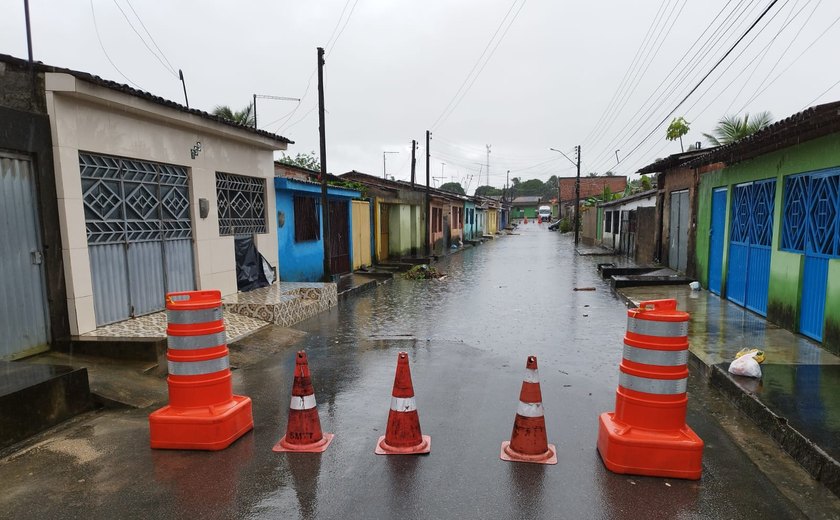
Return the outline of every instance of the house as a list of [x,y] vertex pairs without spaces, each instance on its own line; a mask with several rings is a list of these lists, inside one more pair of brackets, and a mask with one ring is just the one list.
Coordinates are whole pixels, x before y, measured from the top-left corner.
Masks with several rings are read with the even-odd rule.
[[295,178],[274,177],[277,214],[279,269],[279,278],[283,281],[308,282],[324,280],[324,248],[325,238],[329,239],[330,251],[329,267],[331,276],[349,273],[353,267],[352,201],[360,197],[361,192],[329,185],[327,191],[329,214],[329,237],[325,237],[321,193],[321,184],[310,180],[299,180]]
[[542,203],[542,197],[538,196],[518,196],[513,199],[510,204],[511,215],[513,219],[521,220],[526,218],[531,219],[536,219],[538,208]]
[[645,235],[645,244],[653,244],[653,228],[650,224],[654,222],[657,197],[657,190],[649,190],[634,195],[607,202],[599,202],[596,207],[599,218],[598,227],[600,234],[599,240],[602,245],[612,249],[618,253],[636,260],[637,246],[640,234]]
[[2,334],[15,340],[5,342],[0,357],[17,358],[43,349],[59,338],[91,332],[99,326],[162,310],[166,292],[210,288],[229,294],[237,292],[237,261],[234,249],[235,237],[251,239],[270,265],[278,265],[274,197],[269,193],[269,179],[273,178],[273,152],[285,149],[292,142],[280,136],[241,125],[87,73],[34,63],[35,84],[30,83],[29,62],[0,54],[0,144],[3,170],[1,196],[29,200],[29,212],[5,200],[0,206],[0,220],[17,222],[3,238],[5,253],[30,262],[2,260],[1,283],[22,289],[14,292],[16,301],[3,301],[4,310],[19,313],[18,318],[4,321]]
[[692,169],[723,163],[720,167],[702,174],[697,197],[696,260],[698,278],[704,287],[782,326],[820,342],[832,352],[840,352],[840,179],[840,101],[808,108],[747,137],[698,157],[685,165]]
[[697,203],[697,192],[702,174],[719,168],[721,164],[711,164],[693,168],[686,166],[689,162],[708,153],[714,149],[699,149],[668,156],[638,170],[642,174],[656,174],[658,192],[656,215],[653,260],[685,274],[690,277],[696,277],[697,273],[695,258],[696,235],[693,231],[696,227]]
[[[607,188],[612,193],[619,193],[625,191],[627,184],[627,176],[598,176],[596,177],[580,177],[580,183],[579,196],[581,201],[591,197],[596,197],[602,195]],[[576,177],[558,177],[559,206],[560,210],[559,217],[572,217],[575,200],[575,193]]]
[[[378,263],[405,257],[415,257],[424,253],[425,247],[425,217],[425,188],[418,185],[413,187],[408,183],[399,182],[355,171],[341,174],[340,179],[359,183],[365,187],[368,197],[372,202],[374,251],[373,260]],[[440,223],[442,234],[442,217]]]

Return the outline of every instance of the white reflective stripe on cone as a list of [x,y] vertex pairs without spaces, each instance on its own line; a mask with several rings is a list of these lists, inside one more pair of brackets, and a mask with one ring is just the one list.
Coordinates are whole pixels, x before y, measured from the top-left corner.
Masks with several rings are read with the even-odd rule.
[[647,378],[631,375],[620,371],[619,376],[619,385],[627,389],[645,393],[655,394],[672,395],[685,393],[687,389],[687,378],[675,379],[657,379]]
[[525,417],[540,417],[544,416],[544,411],[542,403],[525,403],[520,401],[517,407],[517,415]]
[[628,316],[627,328],[627,332],[643,335],[658,337],[680,337],[687,336],[688,332],[688,321],[672,322],[655,321],[639,319]]
[[391,401],[390,409],[399,412],[409,412],[417,410],[415,399],[414,397],[406,398],[400,398],[392,396]]
[[196,350],[221,346],[226,344],[226,335],[225,331],[215,333],[193,336],[179,336],[169,335],[167,339],[168,348],[175,350]]
[[211,322],[217,321],[222,319],[222,310],[220,306],[212,309],[188,310],[167,310],[167,319],[168,323],[177,324],[193,324]]
[[229,360],[227,355],[223,357],[204,361],[186,362],[178,362],[168,361],[168,370],[170,375],[199,375],[210,374],[224,370],[229,369]]
[[524,382],[533,383],[539,383],[539,376],[538,369],[526,369],[526,373],[523,379]]
[[623,358],[629,361],[642,364],[662,366],[679,366],[687,364],[689,351],[687,349],[672,351],[656,350],[640,348],[625,344],[623,352]]
[[311,409],[316,407],[316,400],[314,395],[308,395],[304,396],[292,396],[291,398],[290,409],[295,410],[306,410]]

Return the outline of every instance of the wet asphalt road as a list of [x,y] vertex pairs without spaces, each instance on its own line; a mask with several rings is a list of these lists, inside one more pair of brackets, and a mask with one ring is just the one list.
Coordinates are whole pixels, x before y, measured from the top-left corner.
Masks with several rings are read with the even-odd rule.
[[[440,265],[449,274],[444,281],[417,282],[396,280],[340,304],[338,308],[297,326],[310,334],[270,359],[235,372],[235,391],[253,398],[255,429],[221,453],[153,451],[148,448],[147,410],[104,411],[64,429],[0,464],[0,518],[738,518],[797,518],[802,516],[741,452],[699,402],[690,401],[688,422],[706,442],[702,478],[699,482],[615,475],[605,469],[595,449],[598,413],[613,410],[626,313],[624,305],[597,276],[595,265],[601,258],[573,256],[570,239],[531,224],[520,232],[460,253]],[[506,463],[499,459],[500,444],[510,436],[526,355],[538,355],[549,442],[558,445],[557,466]],[[409,351],[422,430],[432,437],[432,453],[426,456],[377,456],[372,452],[378,436],[384,434],[397,351]],[[324,454],[283,454],[270,451],[285,430],[295,349],[308,351],[323,428],[337,437]],[[572,291],[576,287],[594,287],[596,291]]]

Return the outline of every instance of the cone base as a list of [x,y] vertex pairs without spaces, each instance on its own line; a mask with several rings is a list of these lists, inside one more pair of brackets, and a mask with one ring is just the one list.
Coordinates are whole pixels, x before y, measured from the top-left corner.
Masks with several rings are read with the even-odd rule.
[[678,430],[660,431],[633,428],[625,423],[616,421],[613,413],[602,413],[599,419],[599,431],[597,449],[607,469],[615,473],[697,480],[701,479],[703,442],[690,427],[686,425]]
[[422,441],[417,445],[409,447],[395,447],[388,445],[385,441],[385,436],[379,437],[375,450],[375,453],[381,455],[401,455],[424,454],[430,453],[431,447],[431,437],[428,435],[421,435]]
[[334,434],[330,433],[322,433],[322,439],[318,442],[306,444],[293,444],[286,441],[286,436],[284,435],[276,445],[271,449],[276,452],[288,452],[311,453],[319,453],[323,452],[327,449],[334,437]]
[[504,461],[534,463],[539,464],[558,464],[556,446],[552,444],[548,444],[548,450],[542,454],[530,455],[517,452],[510,448],[510,441],[504,441],[501,446],[500,458]]
[[167,405],[149,415],[151,449],[205,450],[216,451],[224,449],[253,428],[252,408],[251,399],[244,396],[233,395],[230,402],[215,406],[190,408],[177,408]]

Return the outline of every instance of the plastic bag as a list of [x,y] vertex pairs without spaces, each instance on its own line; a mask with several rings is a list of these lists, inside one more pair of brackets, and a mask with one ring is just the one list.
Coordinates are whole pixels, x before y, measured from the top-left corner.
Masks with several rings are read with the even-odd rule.
[[749,377],[761,378],[762,372],[759,363],[754,359],[757,353],[758,352],[748,352],[732,361],[728,370],[731,374]]

